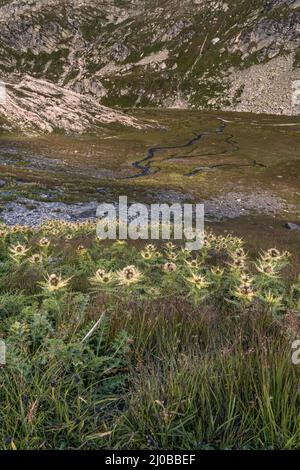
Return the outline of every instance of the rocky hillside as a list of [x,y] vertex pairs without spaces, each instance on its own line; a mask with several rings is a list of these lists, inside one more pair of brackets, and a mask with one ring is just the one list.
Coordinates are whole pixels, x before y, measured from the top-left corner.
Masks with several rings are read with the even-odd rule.
[[102,105],[126,107],[137,106],[168,106],[239,110],[270,113],[299,114],[300,107],[292,97],[292,90],[300,76],[300,0],[186,0],[0,0],[0,68],[2,80],[17,84],[26,75],[53,83],[60,87],[91,97]]
[[5,99],[0,107],[0,115],[6,127],[10,130],[20,130],[26,133],[32,134],[36,132],[48,133],[57,132],[79,133],[92,132],[103,129],[106,125],[113,124],[118,124],[122,126],[140,128],[146,128],[149,124],[141,123],[136,119],[125,114],[99,104],[98,100],[91,96],[87,95],[82,95],[71,90],[59,86],[44,80],[34,78],[26,75],[21,81],[15,84],[9,83],[6,84]]

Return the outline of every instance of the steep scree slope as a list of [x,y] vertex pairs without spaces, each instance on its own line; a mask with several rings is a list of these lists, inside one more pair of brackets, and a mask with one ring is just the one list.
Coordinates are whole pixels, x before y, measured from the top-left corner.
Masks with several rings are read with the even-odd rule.
[[24,74],[51,82],[79,93],[92,95],[99,103],[109,106],[156,106],[235,109],[256,112],[298,114],[300,107],[292,103],[292,83],[299,79],[300,51],[299,43],[300,31],[300,0],[74,0],[0,0],[0,78],[16,83]]

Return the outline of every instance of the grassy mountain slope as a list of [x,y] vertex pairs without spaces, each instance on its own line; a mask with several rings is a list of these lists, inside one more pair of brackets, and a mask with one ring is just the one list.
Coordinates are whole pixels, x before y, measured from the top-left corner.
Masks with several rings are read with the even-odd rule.
[[[78,1],[64,0],[34,0],[25,1],[5,1],[0,9],[0,66],[3,77],[14,79],[26,73],[38,78],[46,79],[79,92],[95,95],[103,104],[110,106],[191,106],[199,108],[234,108],[242,97],[246,81],[236,77],[236,72],[257,65],[263,66],[258,74],[269,86],[269,76],[265,76],[264,65],[282,58],[289,75],[283,79],[292,80],[297,73],[298,55],[300,4],[299,0],[230,0],[223,1],[205,0],[106,0],[101,2],[93,0]],[[283,111],[293,115],[281,94],[279,85],[278,102],[283,101]],[[266,112],[272,112],[272,104],[267,103]],[[255,98],[251,106],[255,112]]]

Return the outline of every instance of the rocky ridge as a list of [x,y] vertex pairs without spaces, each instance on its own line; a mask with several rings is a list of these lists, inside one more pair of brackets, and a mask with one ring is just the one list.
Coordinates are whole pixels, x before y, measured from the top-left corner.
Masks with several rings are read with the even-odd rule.
[[[106,0],[101,2],[94,0],[0,0],[0,68],[2,81],[23,81],[25,75],[54,84],[64,89],[93,98],[100,104],[111,107],[158,106],[238,110],[279,114],[300,114],[300,105],[293,101],[293,86],[300,78],[299,66],[300,62],[300,0],[173,0]],[[261,85],[261,93],[256,93],[258,81]]]

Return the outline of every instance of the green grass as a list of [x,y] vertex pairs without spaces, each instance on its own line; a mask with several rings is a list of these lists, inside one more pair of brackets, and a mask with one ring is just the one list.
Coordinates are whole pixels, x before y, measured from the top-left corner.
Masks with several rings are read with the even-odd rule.
[[208,234],[200,253],[192,253],[172,245],[145,246],[140,243],[109,243],[96,239],[94,223],[76,224],[51,222],[38,229],[0,226],[0,323],[7,350],[6,366],[0,370],[0,448],[5,449],[244,449],[296,449],[300,448],[299,369],[291,362],[291,346],[299,331],[300,281],[288,268],[289,254],[269,250],[250,258],[241,239]]

